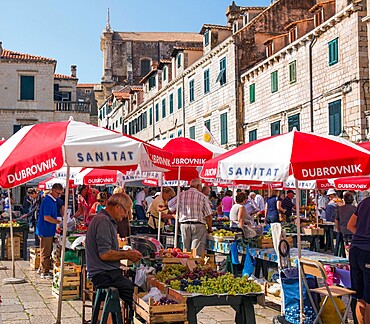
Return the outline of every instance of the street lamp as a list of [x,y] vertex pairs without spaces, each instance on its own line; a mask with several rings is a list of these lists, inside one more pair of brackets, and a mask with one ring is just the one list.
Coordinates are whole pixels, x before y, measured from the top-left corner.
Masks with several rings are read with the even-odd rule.
[[344,128],[343,127],[342,131],[338,136],[346,140],[349,140],[350,138],[350,137],[347,132],[346,132]]

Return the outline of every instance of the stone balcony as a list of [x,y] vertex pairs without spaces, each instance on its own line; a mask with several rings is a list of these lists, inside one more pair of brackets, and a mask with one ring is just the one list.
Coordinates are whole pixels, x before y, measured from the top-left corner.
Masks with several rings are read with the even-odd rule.
[[54,101],[54,108],[56,112],[73,112],[86,113],[90,113],[91,109],[91,103],[89,102],[81,102],[63,101]]

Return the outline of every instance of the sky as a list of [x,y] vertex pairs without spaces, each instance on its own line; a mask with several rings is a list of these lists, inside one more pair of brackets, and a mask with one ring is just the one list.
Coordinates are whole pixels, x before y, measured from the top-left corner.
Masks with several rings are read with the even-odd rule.
[[[102,53],[100,49],[100,38],[107,22],[107,10],[110,9],[110,23],[113,31],[154,31],[163,32],[168,31],[199,32],[203,24],[226,24],[225,10],[233,0],[104,0],[65,0],[61,1],[51,0],[0,0],[0,40],[4,49],[56,59],[57,63],[56,73],[70,75],[70,65],[77,65],[77,75],[80,83],[100,83],[102,75]],[[272,0],[235,0],[236,4],[242,6],[268,6]]]

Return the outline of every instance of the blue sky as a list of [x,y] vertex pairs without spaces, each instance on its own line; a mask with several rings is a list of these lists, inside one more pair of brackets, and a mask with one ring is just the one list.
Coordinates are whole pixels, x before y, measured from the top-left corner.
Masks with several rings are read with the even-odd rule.
[[[231,0],[174,0],[170,1],[158,0],[65,0],[61,1],[49,0],[12,0],[8,1],[2,1],[0,13],[0,40],[3,44],[3,48],[14,51],[57,59],[57,73],[70,75],[70,65],[77,64],[77,75],[80,83],[100,83],[102,72],[102,53],[100,49],[100,37],[106,24],[107,8],[110,7],[111,26],[114,31],[180,31],[199,32],[203,24],[226,24],[226,18],[225,13],[227,6],[231,4]],[[271,0],[237,0],[235,4],[243,6],[268,6]]]

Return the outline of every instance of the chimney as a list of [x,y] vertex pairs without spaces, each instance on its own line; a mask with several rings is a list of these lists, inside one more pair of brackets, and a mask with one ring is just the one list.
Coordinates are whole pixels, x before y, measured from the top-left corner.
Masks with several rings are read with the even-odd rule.
[[71,77],[76,78],[77,66],[75,65],[71,65]]

